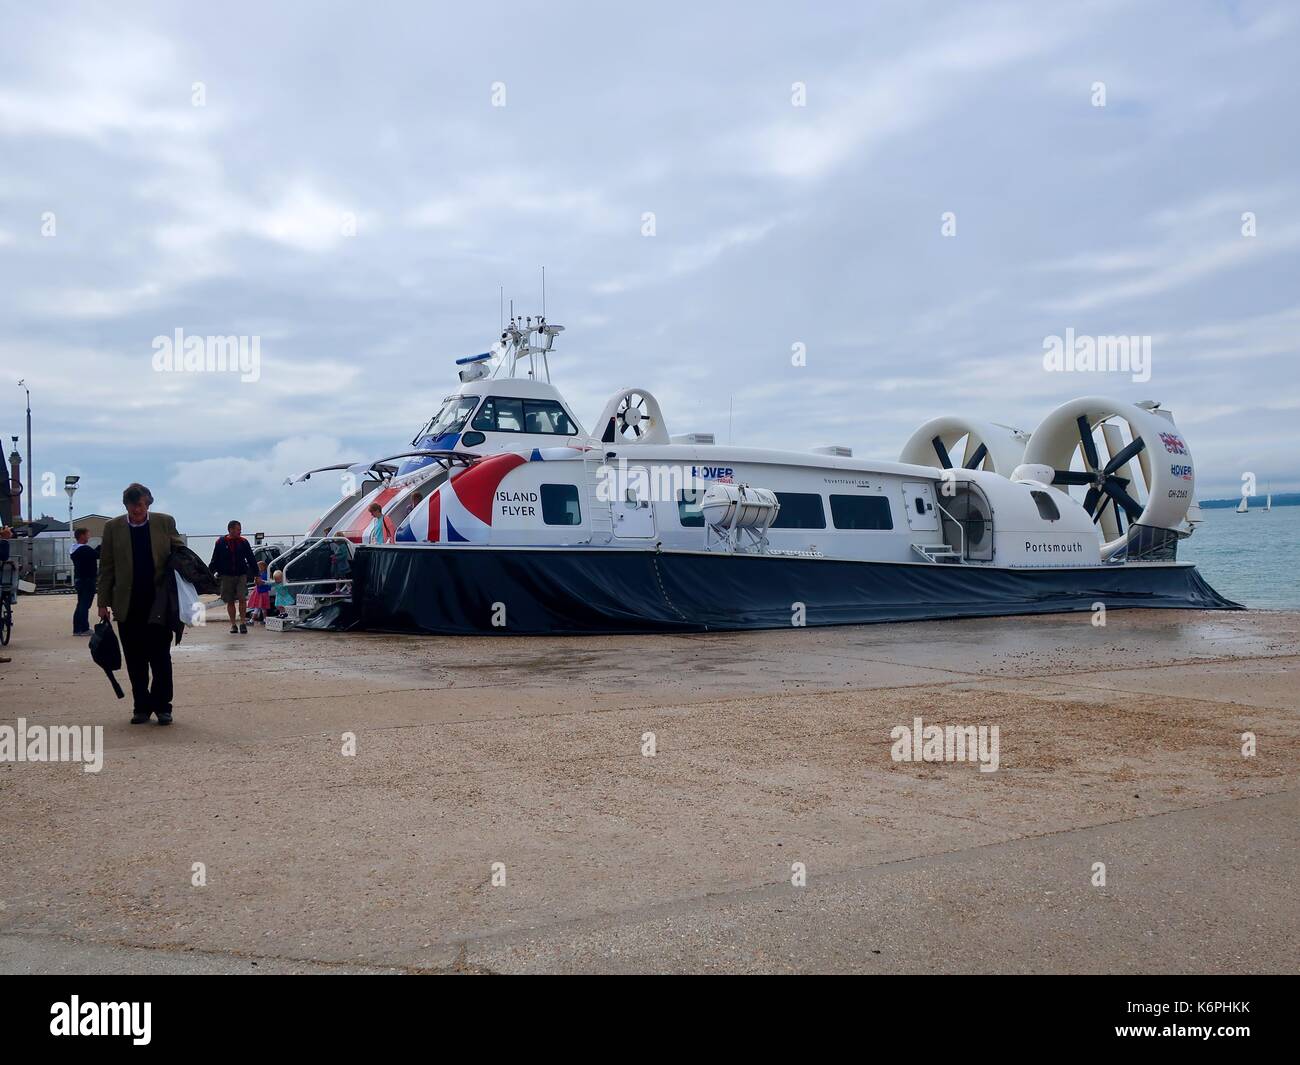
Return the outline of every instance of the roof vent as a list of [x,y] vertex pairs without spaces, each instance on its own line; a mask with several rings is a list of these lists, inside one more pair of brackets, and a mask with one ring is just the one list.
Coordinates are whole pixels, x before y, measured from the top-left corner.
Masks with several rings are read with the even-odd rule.
[[851,458],[853,453],[850,447],[839,445],[823,445],[811,448],[812,453],[844,458]]
[[691,433],[671,435],[670,439],[673,444],[690,445],[715,445],[715,434],[707,432],[695,432]]

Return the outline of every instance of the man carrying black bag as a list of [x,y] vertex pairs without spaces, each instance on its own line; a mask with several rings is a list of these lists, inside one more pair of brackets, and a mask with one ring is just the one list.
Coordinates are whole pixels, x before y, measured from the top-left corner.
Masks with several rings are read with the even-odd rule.
[[147,723],[152,713],[157,715],[159,725],[171,725],[173,688],[171,649],[172,632],[163,624],[151,624],[149,619],[162,580],[174,580],[166,564],[172,549],[185,546],[171,515],[148,512],[154,498],[146,487],[134,482],[122,493],[126,514],[107,521],[103,532],[97,592],[99,618],[117,621],[133,698],[133,724]]
[[111,622],[106,620],[98,622],[93,630],[88,644],[93,661],[103,669],[108,678],[117,698],[124,698],[124,693],[114,674],[115,670],[121,668],[122,660],[119,642],[112,629]]

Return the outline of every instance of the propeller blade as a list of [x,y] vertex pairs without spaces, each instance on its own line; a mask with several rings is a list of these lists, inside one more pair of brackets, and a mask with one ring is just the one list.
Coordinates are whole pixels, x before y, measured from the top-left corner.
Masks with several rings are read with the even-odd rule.
[[1102,501],[1096,512],[1093,516],[1093,521],[1095,525],[1101,520],[1107,508],[1112,501],[1109,495],[1103,495]]
[[1110,460],[1104,468],[1103,473],[1108,476],[1121,469],[1145,447],[1143,438],[1137,437]]
[[1084,509],[1090,514],[1092,514],[1097,504],[1097,500],[1101,494],[1100,490],[1094,485],[1088,491],[1083,502]]
[[1077,420],[1084,455],[1092,470],[1100,469],[1099,459],[1091,429],[1086,416],[1080,415]]
[[949,454],[942,440],[939,436],[935,436],[932,440],[932,444],[943,469],[952,469],[953,465]]
[[1115,500],[1117,506],[1122,507],[1130,522],[1135,524],[1143,511],[1143,507],[1126,492],[1123,486],[1115,483],[1115,478],[1107,478],[1105,485],[1106,492]]
[[1094,474],[1082,471],[1062,470],[1056,470],[1053,475],[1052,485],[1082,485],[1094,486],[1096,479]]
[[980,468],[980,467],[988,453],[987,446],[982,442],[972,456],[964,463],[964,469],[973,470]]

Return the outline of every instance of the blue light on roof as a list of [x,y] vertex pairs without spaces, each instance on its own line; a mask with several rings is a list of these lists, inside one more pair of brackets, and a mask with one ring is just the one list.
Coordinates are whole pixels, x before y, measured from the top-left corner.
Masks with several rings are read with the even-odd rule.
[[457,366],[491,359],[492,355],[489,351],[484,353],[463,357],[455,360]]

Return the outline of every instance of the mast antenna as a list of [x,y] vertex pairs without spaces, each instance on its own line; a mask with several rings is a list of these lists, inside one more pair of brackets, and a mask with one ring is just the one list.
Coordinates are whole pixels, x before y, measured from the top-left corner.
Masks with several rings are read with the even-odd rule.
[[544,264],[541,268],[542,307],[542,317],[545,318],[546,310],[546,295],[545,272]]

